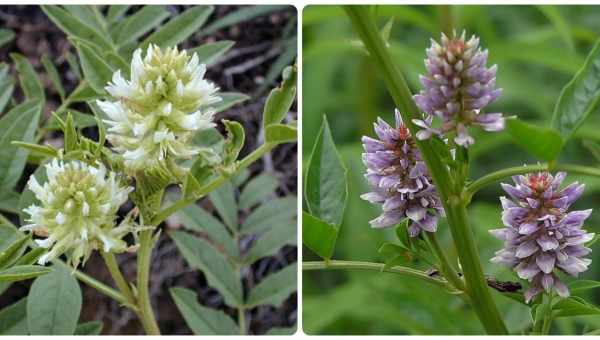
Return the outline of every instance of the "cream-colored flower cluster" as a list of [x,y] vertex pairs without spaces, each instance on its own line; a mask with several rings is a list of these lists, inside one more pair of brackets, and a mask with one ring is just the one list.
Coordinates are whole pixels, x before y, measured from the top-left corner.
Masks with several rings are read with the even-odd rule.
[[129,232],[135,232],[138,228],[127,217],[120,225],[115,227],[116,214],[120,207],[127,199],[133,188],[121,185],[114,172],[108,171],[101,163],[96,167],[77,161],[62,162],[55,158],[45,166],[48,179],[42,186],[33,175],[30,178],[27,185],[39,201],[39,205],[34,204],[23,210],[29,215],[28,224],[19,229],[31,231],[44,238],[36,239],[38,245],[49,250],[38,259],[38,263],[43,264],[56,258],[66,252],[71,251],[70,261],[76,268],[81,261],[85,262],[94,249],[101,249],[106,252],[125,252],[128,248],[127,243],[121,239]]
[[218,89],[214,84],[204,79],[207,65],[201,63],[196,52],[191,56],[185,51],[178,51],[177,47],[162,49],[151,44],[143,57],[141,48],[135,51],[131,62],[130,81],[124,78],[120,70],[114,73],[112,81],[106,88],[113,100],[97,101],[100,107],[110,119],[104,121],[110,126],[107,138],[113,145],[115,150],[123,156],[126,167],[133,172],[174,166],[174,159],[188,158],[200,152],[199,148],[190,145],[190,140],[194,133],[214,126],[213,119],[214,111],[211,106],[222,99],[217,95]]

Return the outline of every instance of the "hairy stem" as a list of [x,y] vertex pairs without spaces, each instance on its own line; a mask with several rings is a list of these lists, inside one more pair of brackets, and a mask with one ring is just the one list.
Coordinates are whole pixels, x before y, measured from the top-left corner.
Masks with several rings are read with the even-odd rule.
[[147,335],[160,335],[160,331],[157,324],[151,304],[149,290],[150,263],[153,244],[152,235],[152,230],[143,230],[140,234],[140,246],[138,252],[138,270],[137,279],[138,301],[138,306],[140,310],[140,318]]
[[[74,270],[73,274],[78,280],[95,289],[99,292],[126,306],[129,302],[127,298],[112,288],[94,278],[93,278],[82,272],[78,270]],[[54,261],[63,263],[65,265],[62,261],[58,260],[54,260]]]
[[[449,224],[465,277],[467,292],[473,302],[472,306],[487,332],[491,334],[507,334],[506,328],[489,290],[480,263],[480,259],[467,218],[466,207],[460,196],[461,192],[453,192],[455,182],[450,175],[447,166],[442,163],[429,140],[422,141],[417,139],[415,141],[428,168],[439,194],[447,215]],[[420,117],[419,111],[412,99],[412,95],[404,78],[393,62],[374,20],[370,14],[367,6],[345,6],[346,11],[355,29],[368,51],[374,63],[380,70],[389,91],[395,103],[400,110],[404,121],[410,131],[414,134],[417,130],[412,120]]]
[[136,300],[134,295],[128,283],[121,272],[118,263],[114,254],[113,253],[101,251],[102,256],[107,267],[117,287],[132,307],[136,307]]
[[396,266],[385,268],[385,264],[381,263],[377,263],[360,261],[352,261],[330,260],[328,261],[311,261],[303,262],[302,267],[303,271],[320,270],[332,270],[349,269],[362,270],[393,273],[420,279],[424,281],[438,286],[453,292],[457,292],[455,288],[446,281],[435,277],[430,276],[425,272],[407,267],[400,266]]
[[465,198],[469,201],[471,200],[472,196],[484,187],[488,185],[493,184],[505,178],[510,176],[529,173],[531,172],[548,170],[565,171],[584,175],[600,177],[600,169],[592,167],[568,164],[558,164],[551,166],[545,163],[543,164],[529,165],[505,168],[486,175],[474,181],[467,186],[465,190]]

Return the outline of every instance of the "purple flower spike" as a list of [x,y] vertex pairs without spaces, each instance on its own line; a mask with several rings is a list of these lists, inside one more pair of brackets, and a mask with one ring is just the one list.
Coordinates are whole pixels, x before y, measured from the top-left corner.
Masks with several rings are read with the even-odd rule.
[[538,294],[544,291],[549,292],[553,289],[561,297],[569,297],[569,290],[556,274],[557,270],[575,277],[581,272],[586,271],[591,259],[583,258],[592,251],[583,244],[593,238],[594,234],[586,232],[581,226],[591,213],[591,209],[580,211],[568,211],[569,206],[583,193],[584,185],[576,182],[560,190],[560,185],[567,173],[561,172],[553,176],[547,172],[512,177],[515,185],[502,184],[503,189],[509,194],[510,198],[500,197],[503,209],[502,218],[505,228],[490,230],[493,236],[504,241],[504,248],[496,252],[496,256],[490,260],[496,263],[502,263],[512,268],[520,278],[528,280],[532,284],[525,294],[525,299],[528,303]]
[[374,203],[382,204],[383,212],[380,216],[370,222],[373,228],[382,228],[394,226],[406,218],[410,219],[409,230],[410,237],[417,237],[422,230],[432,232],[436,231],[438,216],[443,215],[444,211],[437,193],[424,162],[407,127],[403,123],[400,113],[396,110],[396,128],[392,127],[380,118],[374,125],[379,140],[364,136],[362,140],[365,152],[362,156],[363,161],[367,168],[366,177],[373,191],[360,196],[365,200]]
[[470,40],[465,41],[465,32],[459,37],[454,34],[451,39],[442,33],[440,44],[432,39],[432,46],[426,50],[425,64],[427,71],[427,75],[419,77],[423,88],[420,94],[414,96],[415,102],[423,112],[441,118],[443,124],[439,130],[431,127],[431,120],[418,120],[414,122],[425,129],[416,134],[418,139],[427,139],[433,134],[445,134],[449,132],[455,132],[454,143],[467,147],[475,142],[468,132],[467,127],[471,125],[478,125],[486,131],[499,131],[504,129],[504,119],[501,113],[483,114],[481,110],[500,96],[502,90],[495,88],[497,65],[487,68],[488,50],[482,51],[479,45],[479,38],[472,36]]

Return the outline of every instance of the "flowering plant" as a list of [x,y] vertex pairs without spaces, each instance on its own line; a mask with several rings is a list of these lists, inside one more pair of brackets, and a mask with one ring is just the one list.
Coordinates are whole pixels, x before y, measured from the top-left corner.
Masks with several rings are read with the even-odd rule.
[[[580,296],[581,292],[600,286],[597,281],[582,280],[577,277],[591,268],[592,245],[597,239],[593,227],[586,224],[593,211],[591,206],[580,208],[578,200],[585,192],[585,184],[572,180],[575,175],[600,176],[600,171],[593,167],[561,163],[557,159],[564,146],[599,103],[598,43],[593,49],[575,77],[566,85],[558,99],[552,127],[535,126],[510,113],[492,111],[489,105],[502,98],[502,90],[496,86],[496,76],[502,73],[502,65],[490,65],[488,59],[495,51],[485,50],[486,42],[465,32],[448,29],[423,52],[425,73],[417,78],[421,89],[413,96],[400,69],[412,75],[412,67],[403,68],[405,59],[394,59],[392,55],[402,49],[389,40],[392,20],[380,30],[375,21],[377,9],[366,6],[345,6],[344,10],[360,40],[353,44],[380,73],[397,109],[392,123],[378,117],[371,132],[362,137],[362,168],[345,156],[351,167],[347,169],[334,143],[328,120],[324,119],[313,146],[305,178],[305,207],[302,218],[303,242],[311,251],[305,258],[319,256],[321,261],[303,261],[304,274],[317,270],[357,270],[392,273],[405,277],[395,281],[395,286],[410,285],[410,280],[425,282],[455,296],[461,311],[472,311],[487,334],[507,334],[515,329],[498,305],[529,310],[530,317],[518,332],[530,334],[549,334],[560,318],[600,314],[600,309]],[[384,242],[379,249],[380,262],[334,260],[336,241],[341,234],[349,188],[363,187],[362,180],[368,188],[360,197],[375,209],[369,226],[381,234],[386,227],[394,230],[394,242]],[[471,173],[470,165],[480,142],[474,136],[502,131],[537,159],[533,163],[494,171],[477,178]],[[498,199],[500,225],[476,225],[468,211],[482,188],[493,185],[503,189],[504,195]],[[394,303],[417,311],[401,318],[414,333],[424,331],[420,319],[433,312],[414,302],[428,300],[429,296],[419,299],[389,288],[384,295],[399,297]],[[481,235],[476,231],[484,228],[497,239],[495,256],[482,259]],[[506,266],[508,280],[484,273],[482,261],[490,261],[494,267]],[[379,285],[376,280],[363,283],[370,289],[366,301],[380,301],[371,288]],[[355,297],[359,295],[358,284],[340,284]],[[451,311],[433,300],[429,307]],[[364,179],[359,180],[355,172],[364,172]],[[364,307],[375,313],[378,307]],[[413,294],[429,290],[419,288]],[[359,205],[354,199],[353,210]],[[345,212],[357,216],[360,212]]]
[[[79,84],[67,96],[56,66],[46,58],[42,63],[62,102],[46,120],[42,114],[48,102],[44,88],[30,61],[20,54],[12,54],[21,91],[16,90],[8,65],[0,65],[0,111],[8,111],[0,120],[0,147],[4,155],[0,163],[0,178],[3,195],[0,252],[0,283],[2,293],[14,282],[35,278],[26,297],[0,312],[0,325],[8,325],[0,334],[64,335],[101,333],[102,323],[98,321],[77,325],[83,301],[79,281],[117,302],[136,316],[147,334],[161,334],[151,299],[152,253],[166,233],[191,267],[199,270],[236,316],[197,302],[197,292],[181,287],[169,287],[172,300],[190,329],[197,334],[247,334],[250,330],[247,318],[250,310],[259,306],[279,306],[296,291],[295,264],[262,273],[259,281],[244,287],[241,274],[261,259],[272,255],[294,242],[295,196],[280,198],[274,192],[280,185],[274,174],[264,173],[251,177],[247,168],[283,143],[296,143],[296,123],[291,111],[296,91],[296,69],[287,53],[271,71],[277,73],[265,80],[270,87],[281,73],[281,84],[264,96],[257,148],[246,144],[246,129],[239,121],[219,119],[217,114],[251,99],[246,94],[222,91],[209,74],[210,66],[233,47],[233,41],[217,41],[186,49],[213,12],[214,6],[191,6],[163,23],[171,14],[164,5],[135,8],[128,6],[51,6],[41,6],[45,15],[65,33],[78,55],[68,57]],[[213,30],[283,8],[279,6],[243,7],[223,22],[213,21]],[[109,283],[86,270],[98,255],[113,282]],[[128,278],[118,255],[128,253],[137,260],[135,280]],[[208,196],[224,223],[194,203]],[[178,227],[177,219],[202,239],[188,232],[167,230]],[[261,203],[282,210],[271,216]],[[49,134],[57,138],[54,144],[44,142]],[[26,171],[23,193],[18,181]],[[238,224],[238,207],[246,220]],[[27,163],[37,167],[32,175]],[[289,328],[275,331],[289,333]]]

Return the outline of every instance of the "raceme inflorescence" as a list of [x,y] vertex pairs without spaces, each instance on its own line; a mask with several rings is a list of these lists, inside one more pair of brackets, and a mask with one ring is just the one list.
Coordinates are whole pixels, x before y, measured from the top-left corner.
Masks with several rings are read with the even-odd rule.
[[592,250],[583,245],[595,236],[581,228],[593,210],[569,211],[570,206],[580,197],[584,190],[584,185],[575,182],[560,190],[560,185],[567,175],[564,171],[552,176],[548,171],[512,177],[516,185],[502,184],[503,189],[510,197],[500,197],[503,206],[502,220],[505,228],[490,230],[494,236],[504,241],[504,248],[498,251],[492,261],[505,264],[513,268],[520,278],[530,281],[531,285],[525,293],[526,303],[543,291],[549,292],[553,290],[563,297],[569,296],[569,290],[556,274],[559,271],[575,277],[581,272],[586,271],[592,260],[585,258]]
[[141,171],[180,175],[182,170],[176,163],[176,159],[189,158],[202,150],[189,144],[193,133],[214,127],[213,118],[215,112],[211,105],[221,101],[216,86],[205,79],[206,65],[201,63],[197,54],[190,55],[185,51],[179,51],[176,46],[163,49],[151,44],[147,47],[144,57],[140,48],[134,52],[130,68],[131,80],[126,80],[123,76],[121,70],[116,71],[106,90],[113,98],[105,101],[98,100],[98,104],[109,118],[104,122],[110,125],[108,139],[114,146],[115,151],[123,155],[125,164],[130,172]]
[[127,234],[139,230],[138,226],[127,217],[117,226],[115,225],[116,213],[125,202],[133,188],[122,184],[117,174],[106,169],[102,164],[92,166],[79,161],[62,161],[55,158],[45,165],[47,177],[47,182],[41,185],[34,176],[29,177],[28,186],[39,201],[39,205],[34,204],[26,208],[25,212],[29,215],[28,224],[19,229],[30,231],[43,238],[35,239],[39,246],[49,250],[37,260],[42,265],[58,257],[68,251],[72,251],[69,260],[75,268],[81,262],[85,263],[94,249],[117,253],[132,249],[122,238]]
[[400,113],[396,110],[395,114],[396,124],[394,128],[380,118],[374,125],[374,129],[379,139],[363,136],[362,141],[365,152],[362,157],[367,170],[365,176],[373,191],[360,196],[369,202],[382,204],[383,213],[371,222],[372,227],[376,228],[393,227],[406,218],[410,219],[409,234],[413,237],[418,236],[421,231],[436,232],[438,216],[443,216],[444,211],[425,164],[410,132],[402,120]]
[[[416,133],[418,139],[426,139],[433,135],[446,135],[450,133],[454,134],[454,143],[466,147],[474,143],[474,138],[468,134],[468,127],[472,125],[478,125],[486,131],[498,131],[504,129],[504,119],[501,113],[482,113],[483,108],[497,99],[501,93],[501,89],[495,88],[497,66],[486,67],[488,50],[482,51],[479,45],[479,38],[472,36],[469,40],[465,40],[465,32],[460,36],[453,34],[451,38],[442,33],[440,44],[432,39],[432,46],[427,49],[425,63],[427,74],[419,76],[423,88],[419,94],[414,96],[415,102],[422,111],[430,115],[424,119],[418,119],[413,122],[424,129]],[[434,115],[442,120],[441,126],[437,128],[432,126],[432,119]]]

